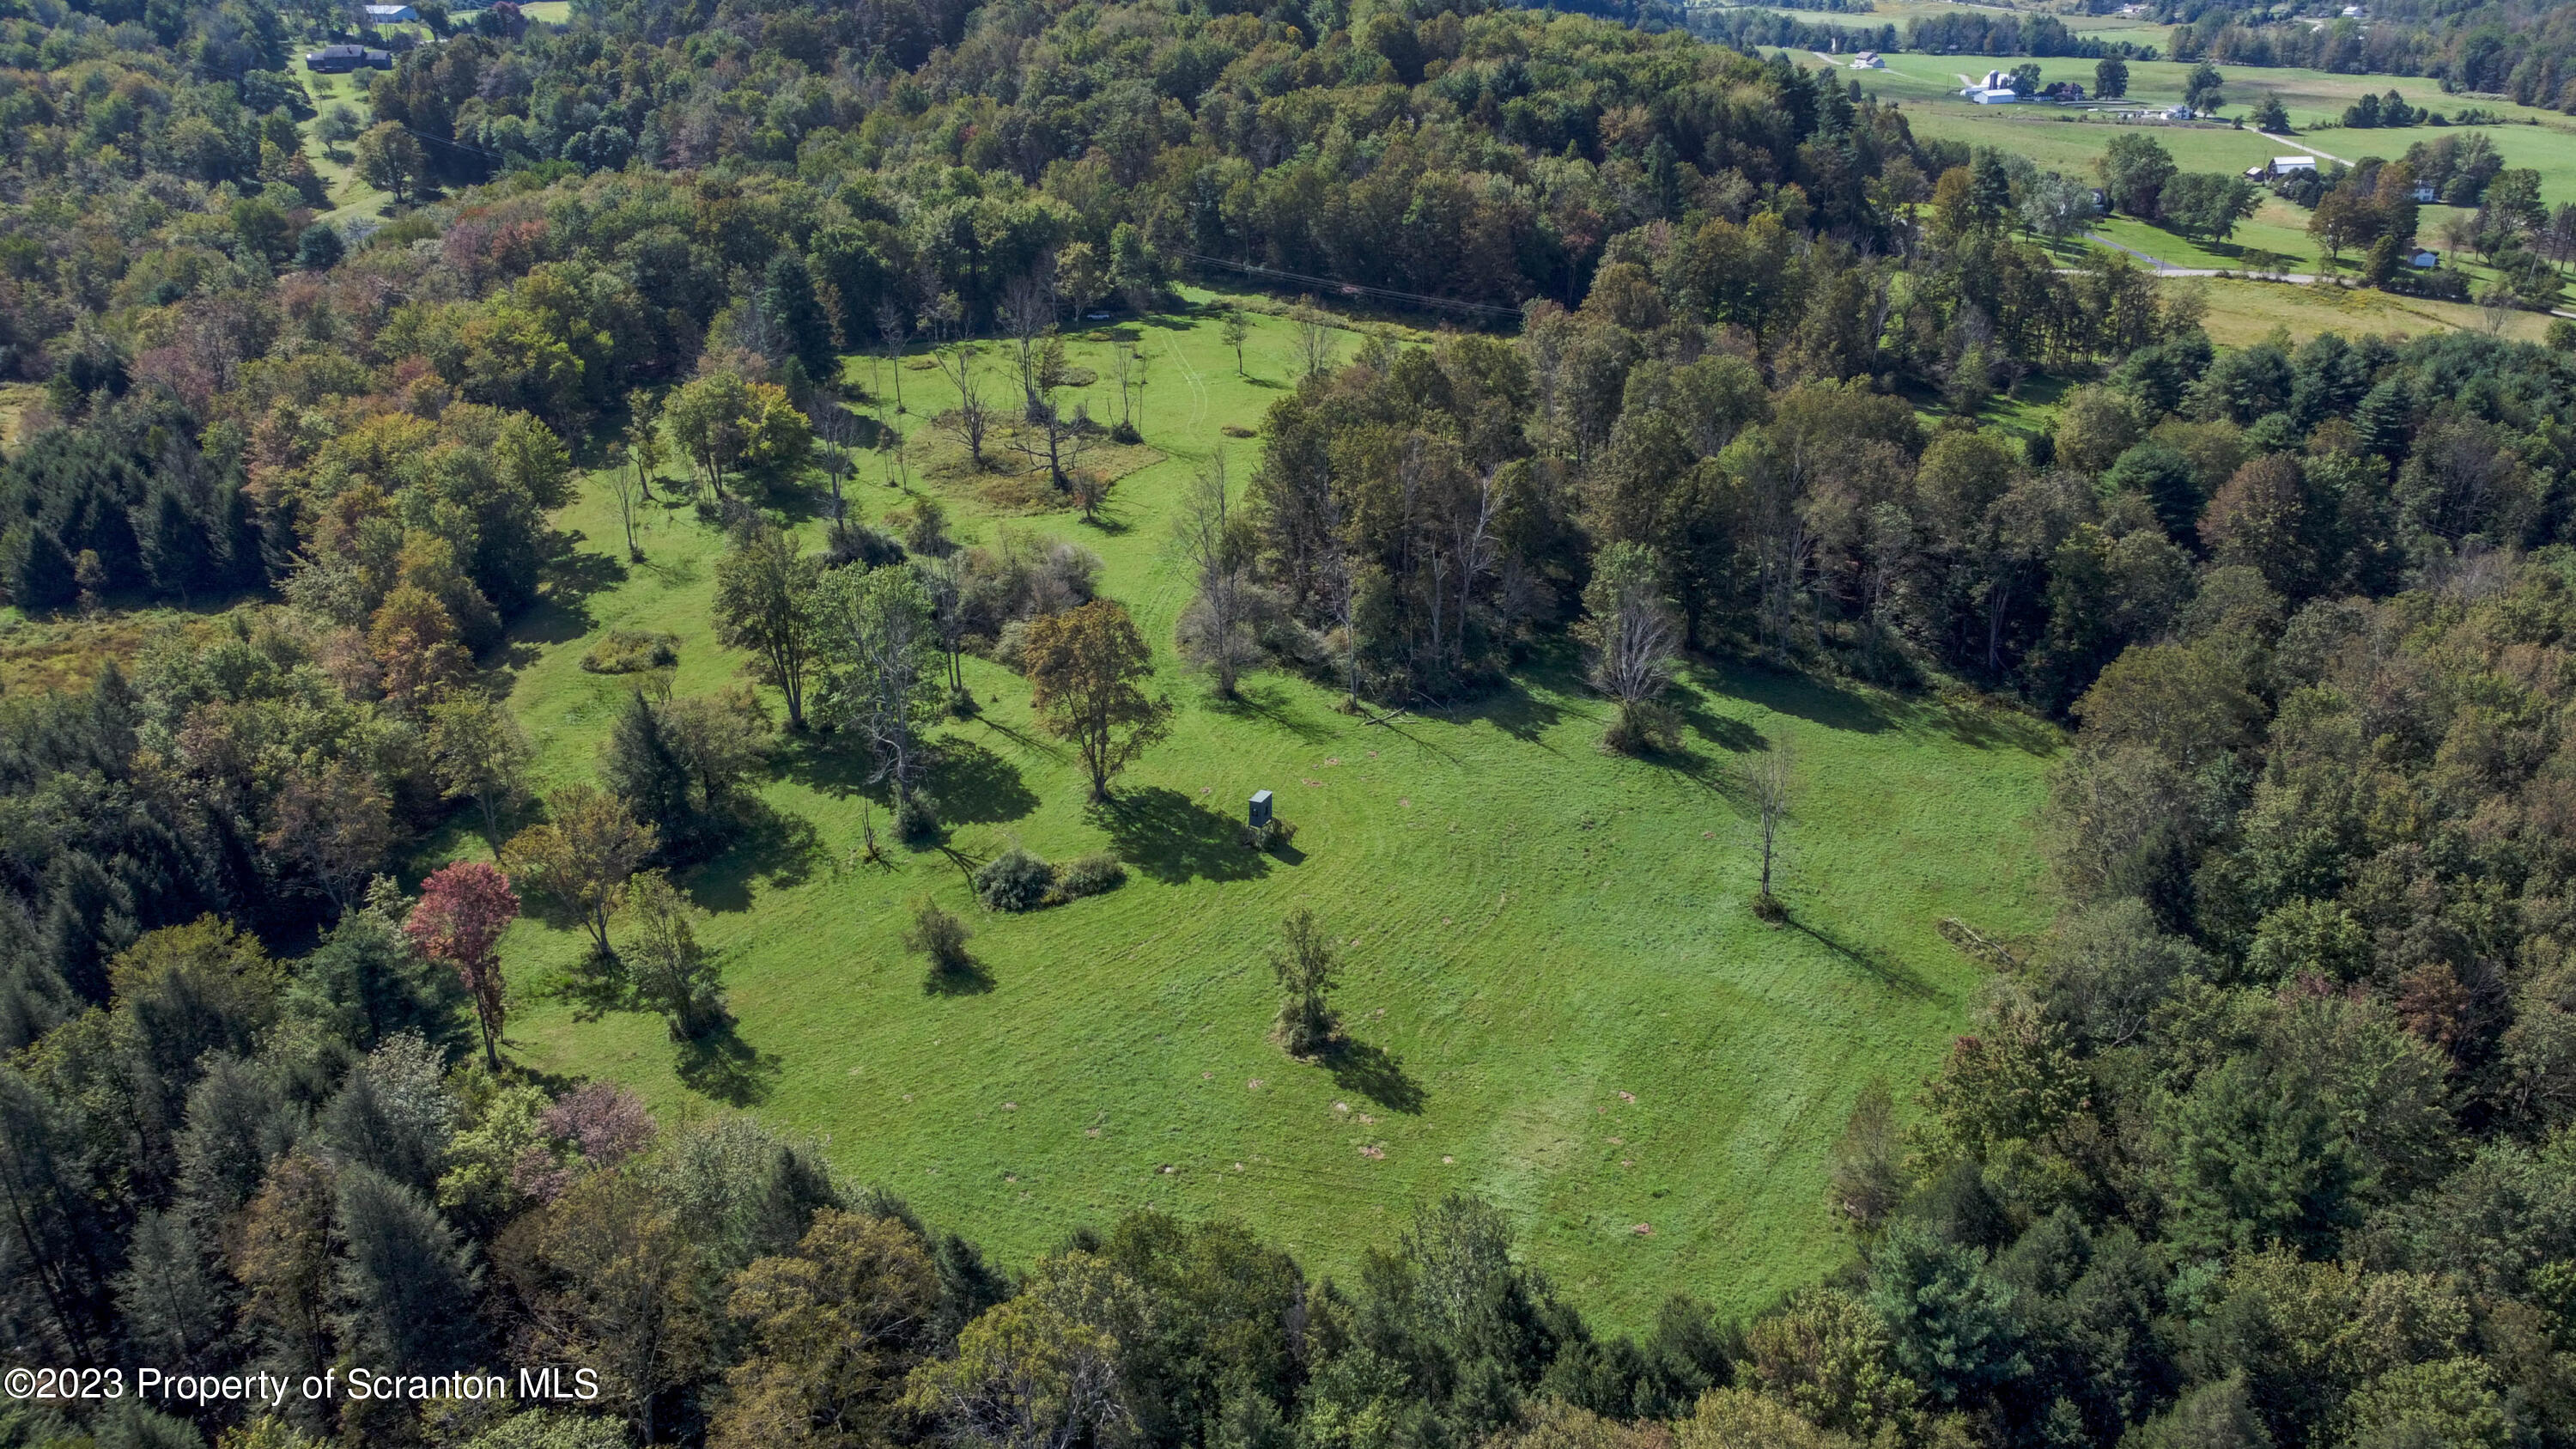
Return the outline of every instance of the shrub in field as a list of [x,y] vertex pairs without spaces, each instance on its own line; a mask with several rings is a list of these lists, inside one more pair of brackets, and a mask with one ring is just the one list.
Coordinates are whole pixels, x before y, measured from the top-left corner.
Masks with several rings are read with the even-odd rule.
[[1102,893],[1116,888],[1126,881],[1126,872],[1122,859],[1113,851],[1098,851],[1081,856],[1055,867],[1048,903],[1055,904]]
[[974,882],[979,900],[989,909],[1017,912],[1035,909],[1044,904],[1055,877],[1046,861],[1015,846],[985,864],[975,872]]
[[675,634],[615,629],[605,636],[584,655],[581,663],[584,671],[600,674],[624,674],[671,666],[676,663],[678,638]]
[[926,897],[916,902],[912,924],[904,937],[907,949],[927,957],[935,971],[955,972],[967,969],[971,962],[965,945],[973,933],[960,917],[943,909]]

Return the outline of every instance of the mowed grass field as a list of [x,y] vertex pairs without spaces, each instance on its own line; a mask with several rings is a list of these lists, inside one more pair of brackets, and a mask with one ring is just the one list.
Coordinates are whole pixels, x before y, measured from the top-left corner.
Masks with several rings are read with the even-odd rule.
[[[2417,81],[2411,101],[2450,110],[2475,103],[2516,123],[2463,128],[2305,129],[2279,142],[2250,129],[2190,124],[2125,124],[2084,109],[2043,104],[1980,106],[1958,98],[1960,78],[2022,63],[2024,58],[1887,54],[1885,71],[1841,71],[1901,107],[1917,137],[1957,141],[2027,157],[2041,168],[2090,181],[2098,180],[2097,162],[2114,136],[2141,128],[2156,137],[2183,170],[2241,172],[2279,155],[2308,154],[2349,164],[2371,155],[2395,160],[2415,143],[2474,130],[2487,136],[2509,165],[2539,171],[2547,204],[2576,200],[2576,120],[2508,103],[2450,99]],[[2245,252],[2259,249],[2288,259],[2287,272],[2315,272],[2321,256],[2306,231],[2310,212],[2268,193],[2226,241],[2196,240],[2125,215],[2105,216],[2092,230],[2094,235],[2181,269],[2243,269]],[[2267,91],[2279,93],[2300,128],[2335,116],[2365,92],[2406,91],[2409,81],[2383,76],[2344,76],[2287,68],[2224,68],[2230,112],[2240,114]],[[2168,62],[2130,62],[2130,102],[2177,106],[2189,66]],[[2418,242],[2445,252],[2444,265],[2465,271],[2476,286],[2493,272],[2468,253],[2450,253],[2441,240],[2444,226],[2464,210],[2428,204],[2419,210]],[[2474,307],[2406,302],[2415,324],[2478,325]],[[2044,80],[2093,83],[2093,61],[2070,58],[2039,59]],[[2506,325],[2512,335],[2536,334],[2546,319]],[[2213,318],[2212,336],[2242,328]],[[1793,57],[1820,68],[1827,59],[1792,52]],[[2286,314],[2303,319],[2317,309],[2297,306]]]
[[[2213,341],[2222,346],[2241,346],[2262,340],[2279,329],[2297,343],[2330,330],[2353,336],[2376,333],[2393,337],[2421,336],[2444,330],[2484,331],[2487,319],[2472,305],[2406,298],[2367,289],[2327,287],[2226,278],[2196,278],[2171,281],[2166,285],[2200,290],[2208,306],[2202,324]],[[2537,312],[2513,312],[2504,318],[2500,334],[2511,341],[2541,342],[2552,319]]]
[[[1240,1218],[1295,1251],[1311,1271],[1345,1274],[1419,1205],[1455,1190],[1486,1194],[1513,1213],[1530,1259],[1609,1325],[1636,1327],[1676,1288],[1745,1309],[1830,1267],[1846,1250],[1822,1204],[1823,1156],[1863,1082],[1883,1074],[1906,1096],[1961,1026],[1982,973],[1935,934],[1945,915],[2011,933],[2046,919],[2030,826],[2058,740],[2051,729],[1974,703],[1902,700],[1731,666],[1692,669],[1681,692],[1688,752],[1660,763],[1608,757],[1595,747],[1607,712],[1560,660],[1541,660],[1501,694],[1373,724],[1335,712],[1336,690],[1265,672],[1230,706],[1173,667],[1168,641],[1188,588],[1169,530],[1180,487],[1222,447],[1239,485],[1258,446],[1220,431],[1254,426],[1292,373],[1290,328],[1259,316],[1243,379],[1208,319],[1129,326],[1151,358],[1143,434],[1158,458],[1118,481],[1101,527],[1066,513],[1003,517],[935,444],[914,446],[914,477],[980,543],[1008,525],[1070,539],[1101,554],[1103,590],[1135,611],[1179,711],[1172,732],[1093,807],[1071,752],[1036,729],[1018,676],[970,659],[983,717],[939,729],[947,759],[929,782],[951,830],[946,850],[895,850],[891,869],[857,860],[863,818],[887,828],[863,759],[828,737],[786,742],[761,794],[770,817],[739,849],[684,876],[724,964],[736,1035],[685,1054],[645,1015],[588,1017],[552,989],[581,955],[578,932],[528,919],[508,939],[512,1051],[542,1070],[626,1080],[680,1120],[741,1107],[820,1141],[851,1180],[884,1184],[1014,1265],[1139,1206]],[[714,646],[707,614],[721,538],[684,508],[652,509],[641,564],[626,564],[612,507],[596,478],[560,521],[582,540],[516,638],[514,707],[540,744],[547,784],[585,780],[631,681],[583,673],[579,657],[609,627],[677,633],[683,694],[737,682],[741,659]],[[1359,1046],[1339,1068],[1290,1061],[1267,1038],[1278,997],[1265,957],[1285,913],[1311,908],[1346,949],[1338,1006]],[[1015,842],[1053,859],[1113,846],[1131,863],[1123,890],[1025,916],[976,908],[964,869]],[[1758,749],[1792,750],[1798,788],[1780,884],[1795,918],[1776,930],[1750,915],[1756,854],[1734,773]],[[967,990],[936,994],[900,943],[912,899],[926,895],[970,917],[981,978]],[[1235,841],[1246,797],[1264,787],[1298,829],[1291,852],[1254,856]],[[907,501],[870,456],[852,492],[871,518]],[[933,371],[904,371],[908,428],[945,406]],[[1078,338],[1073,360],[1109,376],[1104,333]],[[481,841],[456,834],[430,853],[480,854]],[[1094,416],[1115,415],[1114,386],[1092,388]]]
[[[2481,126],[2509,166],[2537,169],[2551,202],[2576,199],[2576,118],[2505,102],[2443,96],[2432,83],[2419,79],[2334,74],[2302,69],[2221,66],[2227,100],[2221,114],[2242,117],[2267,93],[2279,95],[2296,131],[2288,147],[2247,128],[2159,123],[2149,128],[2184,170],[2243,170],[2277,155],[2303,152],[2350,163],[2372,155],[2394,159],[2415,143],[2471,128],[2431,126],[2356,131],[2327,125],[2363,95],[2399,90],[2415,105],[2454,113],[2471,104],[2501,117],[2507,123]],[[2038,104],[1981,106],[1960,98],[1961,79],[2034,61],[2029,57],[1938,55],[1887,53],[1885,70],[1839,72],[1902,107],[1916,135],[1988,145],[2025,155],[2044,168],[2087,176],[2113,136],[2129,128],[2083,108]],[[2167,107],[2180,105],[2190,63],[2131,61],[2126,105]],[[2079,57],[2036,58],[2044,82],[2076,81],[2093,90],[2095,61]],[[1792,51],[1792,58],[1813,67],[1826,65],[1826,58]]]

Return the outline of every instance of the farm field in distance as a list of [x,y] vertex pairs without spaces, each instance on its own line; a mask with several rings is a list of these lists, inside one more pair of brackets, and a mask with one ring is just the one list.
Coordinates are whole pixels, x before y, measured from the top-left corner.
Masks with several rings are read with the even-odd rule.
[[[785,747],[764,790],[773,825],[684,879],[723,958],[736,1035],[682,1057],[652,1016],[583,1017],[567,999],[539,1000],[581,953],[579,932],[524,919],[508,940],[513,1048],[542,1070],[625,1080],[675,1120],[754,1103],[767,1121],[820,1138],[852,1180],[882,1183],[1016,1265],[1135,1206],[1235,1216],[1336,1276],[1423,1204],[1453,1190],[1483,1193],[1511,1213],[1533,1258],[1611,1325],[1638,1327],[1678,1280],[1744,1311],[1828,1268],[1844,1250],[1821,1203],[1823,1155],[1865,1079],[1883,1074],[1905,1098],[1963,1021],[1982,973],[1934,931],[1945,915],[2011,934],[2045,922],[2029,828],[2057,742],[2053,728],[1969,702],[1903,701],[1730,666],[1686,675],[1687,756],[1659,765],[1598,750],[1606,706],[1545,659],[1506,694],[1373,724],[1336,712],[1337,691],[1274,672],[1250,678],[1242,705],[1221,707],[1169,658],[1172,623],[1186,595],[1168,521],[1181,483],[1222,446],[1239,485],[1258,449],[1220,429],[1253,429],[1293,365],[1287,324],[1258,317],[1244,381],[1210,321],[1134,326],[1152,360],[1143,435],[1160,457],[1118,482],[1100,525],[994,507],[942,445],[913,446],[915,478],[973,542],[1019,527],[1075,540],[1104,559],[1103,591],[1134,609],[1180,711],[1171,739],[1129,770],[1108,808],[1088,807],[1078,766],[1032,727],[1019,677],[969,659],[982,719],[943,726],[950,759],[932,778],[955,852],[896,850],[891,871],[855,860],[864,817],[888,832],[854,752],[822,738]],[[653,510],[640,565],[622,563],[615,514],[596,483],[560,520],[584,539],[547,606],[518,626],[522,666],[510,704],[539,742],[547,784],[583,780],[627,683],[580,670],[584,650],[611,627],[676,632],[682,691],[729,683],[741,659],[714,647],[707,615],[720,536],[683,509]],[[1284,913],[1302,904],[1349,946],[1340,1006],[1364,1049],[1343,1074],[1289,1060],[1266,1036],[1277,998],[1264,957]],[[1052,859],[1114,845],[1132,868],[1124,889],[1026,916],[977,909],[960,868],[1016,843]],[[1753,841],[1732,780],[1745,752],[1792,749],[1800,788],[1784,887],[1794,922],[1774,930],[1752,917]],[[969,917],[986,989],[935,995],[899,942],[911,900],[925,894]],[[1234,839],[1245,796],[1270,787],[1299,833],[1286,857],[1253,856]],[[853,495],[871,518],[909,500],[869,457]],[[907,422],[947,407],[934,371],[906,370]],[[1074,361],[1102,362],[1104,328],[1077,335]],[[480,839],[451,831],[427,855],[480,853]]]
[[[2167,123],[2149,127],[2185,170],[2241,169],[2298,149],[2352,161],[2369,154],[2393,157],[2415,142],[2461,132],[2457,126],[2354,130],[2331,124],[2359,96],[2399,90],[2414,104],[2453,113],[2474,104],[2507,122],[2481,126],[2510,166],[2540,170],[2547,195],[2576,185],[2576,119],[2507,102],[2442,96],[2434,83],[2423,79],[2221,65],[2227,99],[2221,115],[2241,117],[2268,92],[2279,95],[2292,120],[2294,146],[2286,148],[2249,128]],[[2095,61],[2074,57],[1953,56],[1900,52],[1885,54],[1883,71],[1844,71],[1867,91],[1900,104],[1916,134],[2009,148],[2052,170],[2086,170],[2123,126],[2083,108],[2045,104],[1983,106],[1960,98],[1961,77],[2036,62],[2044,82],[2075,81],[2093,90]],[[2130,61],[2127,102],[2169,107],[2180,105],[2189,63]],[[1792,51],[1791,58],[1812,67],[1824,66],[1829,58]]]

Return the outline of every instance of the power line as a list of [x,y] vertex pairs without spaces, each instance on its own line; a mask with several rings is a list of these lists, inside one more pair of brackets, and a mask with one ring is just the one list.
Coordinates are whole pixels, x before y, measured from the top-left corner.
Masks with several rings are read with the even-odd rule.
[[1311,276],[1260,265],[1186,252],[1183,259],[1196,264],[1227,269],[1256,278],[1329,289],[1342,296],[1359,296],[1425,307],[1441,308],[1518,320],[1521,314],[1518,309],[1344,281],[1336,278]]

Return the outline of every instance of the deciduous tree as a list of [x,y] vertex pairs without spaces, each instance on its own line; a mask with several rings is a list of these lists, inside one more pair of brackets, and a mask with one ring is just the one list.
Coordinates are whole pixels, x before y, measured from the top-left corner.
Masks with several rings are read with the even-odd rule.
[[1069,1449],[1086,1442],[1117,1442],[1136,1420],[1120,1370],[1120,1329],[1136,1322],[1145,1308],[1133,1284],[1097,1257],[1077,1252],[1041,1261],[1021,1293],[966,1324],[952,1357],[932,1359],[911,1372],[903,1402],[908,1408],[940,1418],[963,1442],[987,1449]]
[[1241,673],[1259,657],[1249,626],[1255,589],[1248,575],[1254,539],[1240,514],[1232,507],[1224,455],[1220,450],[1208,470],[1194,477],[1174,527],[1184,553],[1196,575],[1196,591],[1177,628],[1183,656],[1213,679],[1220,697],[1233,698]]
[[1250,324],[1239,307],[1228,306],[1222,314],[1220,328],[1221,341],[1237,356],[1238,376],[1245,376],[1243,349],[1251,334]]
[[380,122],[356,138],[354,168],[363,181],[392,195],[398,205],[408,200],[425,170],[426,158],[422,147],[405,126],[393,121]]
[[1753,809],[1760,855],[1760,874],[1754,906],[1757,913],[1771,919],[1784,913],[1772,890],[1774,865],[1780,837],[1791,814],[1793,755],[1785,741],[1772,741],[1770,748],[1754,752],[1744,769],[1746,795]]
[[612,956],[608,924],[631,876],[654,851],[657,836],[653,825],[638,822],[621,801],[584,784],[556,790],[547,800],[548,821],[519,832],[501,852],[504,866],[521,886],[580,918],[598,956]]
[[359,886],[382,862],[394,839],[390,804],[372,776],[352,761],[338,760],[316,773],[299,773],[290,778],[274,803],[270,828],[261,836],[261,846],[308,875],[330,900],[336,912],[347,910]]
[[940,697],[939,636],[930,598],[910,569],[888,568],[867,571],[838,569],[823,581],[816,610],[820,657],[825,661],[820,710],[834,727],[856,733],[873,752],[876,779],[890,781],[900,806],[918,779],[921,764],[915,736],[937,713]]
[[692,917],[696,910],[659,870],[637,875],[627,883],[625,909],[631,944],[624,957],[636,996],[664,1017],[673,1041],[693,1040],[722,1022],[726,1015],[717,959],[696,941]]
[[1675,722],[1657,700],[1670,683],[1681,633],[1679,617],[1665,596],[1660,563],[1652,551],[1636,543],[1618,542],[1605,547],[1596,558],[1593,577],[1584,590],[1585,618],[1577,628],[1588,648],[1587,680],[1618,703],[1618,715],[1603,741],[1612,749],[1628,752],[1656,749],[1678,737]]
[[1033,690],[1032,705],[1048,732],[1077,744],[1092,785],[1092,799],[1106,800],[1109,779],[1166,733],[1172,706],[1166,700],[1145,694],[1142,686],[1152,673],[1151,655],[1125,609],[1113,600],[1096,599],[1080,607],[1031,620],[1023,657]]
[[927,1242],[901,1219],[827,1208],[819,1213],[792,1254],[756,1259],[731,1280],[728,1306],[733,1321],[749,1340],[745,1356],[727,1375],[727,1396],[708,1431],[710,1449],[851,1449],[884,1441],[908,1372],[926,1356],[940,1295],[940,1279]]
[[717,562],[714,613],[717,637],[724,646],[752,651],[751,673],[760,681],[780,689],[786,705],[790,730],[803,730],[806,683],[816,657],[821,558],[800,553],[792,536],[758,519],[738,530],[732,548]]
[[468,861],[448,865],[424,880],[422,895],[405,922],[405,932],[423,953],[454,968],[473,998],[489,1068],[499,1070],[497,1047],[506,1019],[504,985],[497,952],[499,939],[519,913],[520,903],[506,876],[487,863]]
[[1278,1040],[1293,1055],[1303,1057],[1316,1055],[1334,1043],[1341,1033],[1338,1019],[1327,999],[1336,985],[1339,963],[1337,948],[1309,910],[1300,907],[1282,921],[1280,945],[1271,950],[1269,958],[1276,979],[1285,996],[1275,1027]]
[[615,1169],[582,1175],[546,1210],[535,1231],[535,1250],[551,1281],[531,1285],[538,1342],[546,1352],[599,1375],[605,1401],[634,1424],[642,1443],[654,1444],[663,1397],[698,1377],[712,1350],[711,1289],[702,1245],[691,1242],[645,1177],[631,1170]]
[[428,743],[444,797],[471,801],[483,817],[487,841],[498,842],[500,817],[527,799],[527,773],[535,754],[533,745],[508,709],[479,692],[465,692],[432,707]]

